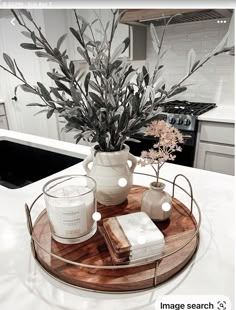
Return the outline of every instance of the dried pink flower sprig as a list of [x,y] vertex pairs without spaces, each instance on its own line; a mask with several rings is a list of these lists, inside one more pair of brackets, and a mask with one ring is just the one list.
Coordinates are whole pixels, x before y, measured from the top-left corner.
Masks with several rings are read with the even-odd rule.
[[153,136],[158,139],[158,142],[153,145],[153,149],[146,151],[142,151],[140,160],[137,162],[142,166],[151,165],[155,172],[156,176],[156,182],[158,186],[160,169],[164,164],[168,160],[174,161],[176,155],[172,154],[177,151],[182,151],[182,148],[178,144],[183,143],[183,135],[175,127],[168,125],[165,121],[162,120],[158,121],[153,121],[146,129],[145,136]]

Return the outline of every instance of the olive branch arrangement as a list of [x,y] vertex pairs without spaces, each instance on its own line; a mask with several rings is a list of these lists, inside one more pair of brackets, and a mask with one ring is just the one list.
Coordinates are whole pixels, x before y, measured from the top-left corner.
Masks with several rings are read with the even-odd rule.
[[[69,60],[67,50],[62,50],[62,45],[68,34],[63,34],[58,40],[56,46],[52,46],[43,33],[41,27],[35,22],[30,11],[23,9],[21,10],[11,10],[18,23],[23,29],[22,33],[30,42],[21,44],[22,48],[35,52],[35,55],[55,64],[55,68],[46,73],[51,78],[52,85],[46,86],[38,80],[37,85],[32,85],[26,78],[16,60],[4,53],[3,57],[7,66],[0,65],[1,68],[19,80],[20,84],[15,89],[15,97],[19,86],[23,91],[35,94],[41,100],[37,103],[31,103],[27,106],[37,106],[43,109],[39,112],[46,112],[49,119],[55,112],[66,121],[65,131],[76,130],[75,140],[77,144],[82,139],[92,142],[97,142],[97,149],[101,151],[116,151],[122,149],[126,140],[138,133],[155,119],[160,110],[159,104],[164,103],[176,95],[187,90],[187,86],[183,83],[214,56],[224,53],[234,54],[234,48],[224,48],[228,33],[212,52],[201,59],[197,61],[195,52],[191,49],[188,56],[188,73],[168,90],[163,79],[164,62],[163,42],[168,25],[175,16],[168,19],[160,38],[158,36],[154,25],[150,24],[150,31],[153,44],[156,54],[156,64],[152,71],[145,65],[140,68],[134,68],[123,54],[128,47],[130,42],[128,37],[112,51],[113,39],[119,22],[125,11],[121,13],[117,10],[111,10],[112,17],[111,22],[104,25],[98,16],[91,24],[74,9],[74,16],[77,25],[76,29],[70,27],[70,32],[78,44],[77,50],[88,65],[88,71],[86,75],[81,68],[76,69],[74,62]],[[99,25],[102,35],[101,39],[97,40],[95,34],[95,25]]]

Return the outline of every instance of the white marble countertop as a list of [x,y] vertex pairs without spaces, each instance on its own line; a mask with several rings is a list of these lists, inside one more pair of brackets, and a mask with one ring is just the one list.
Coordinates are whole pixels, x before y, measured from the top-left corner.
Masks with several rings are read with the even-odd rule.
[[32,145],[43,149],[52,151],[81,158],[85,158],[90,152],[90,150],[88,147],[81,145],[79,146],[75,144],[57,140],[32,135],[13,131],[9,130],[0,129],[0,140],[6,140],[14,142],[19,142],[22,144],[30,146]]
[[223,106],[218,106],[215,108],[199,116],[198,115],[198,120],[201,121],[223,122],[228,123],[235,123],[235,106],[233,105],[221,105]]
[[5,102],[1,99],[0,100],[0,104],[3,103]]
[[[37,195],[41,193],[42,186],[50,177],[44,179],[19,189],[8,189],[0,186],[0,291],[1,309],[8,310],[12,309],[23,310],[42,310],[57,309],[82,310],[95,309],[100,310],[107,309],[132,310],[136,309],[149,310],[158,310],[157,303],[161,296],[166,295],[172,296],[181,295],[222,295],[228,297],[233,304],[234,296],[234,208],[234,177],[230,176],[166,163],[161,170],[161,177],[173,181],[176,174],[184,174],[192,184],[194,196],[201,209],[202,219],[200,230],[200,241],[199,248],[195,257],[177,276],[153,289],[142,292],[129,294],[108,294],[88,292],[79,289],[75,289],[53,280],[44,274],[36,264],[31,254],[30,247],[30,238],[26,226],[26,221],[24,207],[25,203],[31,204]],[[49,148],[53,150],[61,148],[61,152],[69,153],[70,146],[73,154],[75,150],[72,144],[1,130],[0,137],[24,143]],[[58,173],[56,175],[72,173],[84,173],[81,163]],[[147,180],[142,176],[134,174],[134,183],[146,184]],[[89,147],[76,146],[76,150],[79,155],[89,153]],[[177,192],[177,198],[186,204],[190,203],[186,194]],[[152,173],[152,169],[147,167],[137,167],[135,171]],[[189,190],[186,181],[180,178],[178,184]],[[167,183],[166,190],[171,193],[171,187]]]

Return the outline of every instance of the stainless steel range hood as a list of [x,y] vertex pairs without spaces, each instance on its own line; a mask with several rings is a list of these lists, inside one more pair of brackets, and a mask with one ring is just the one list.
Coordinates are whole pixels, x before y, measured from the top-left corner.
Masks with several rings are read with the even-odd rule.
[[171,24],[184,23],[193,22],[197,22],[207,20],[215,19],[230,18],[233,12],[233,9],[131,9],[127,10],[121,20],[121,23],[132,25],[137,25],[144,26],[152,23],[156,26],[163,26],[165,20],[176,14],[181,14],[172,19]]

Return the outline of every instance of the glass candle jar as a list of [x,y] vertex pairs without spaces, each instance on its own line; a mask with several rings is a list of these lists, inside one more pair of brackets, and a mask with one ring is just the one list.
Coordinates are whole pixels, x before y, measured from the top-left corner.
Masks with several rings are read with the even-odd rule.
[[85,241],[94,235],[97,229],[97,225],[93,218],[93,214],[97,211],[96,195],[95,197],[96,189],[96,183],[91,177],[80,175],[68,175],[53,179],[46,183],[43,188],[45,202],[53,239],[61,243],[70,244],[79,243]]

